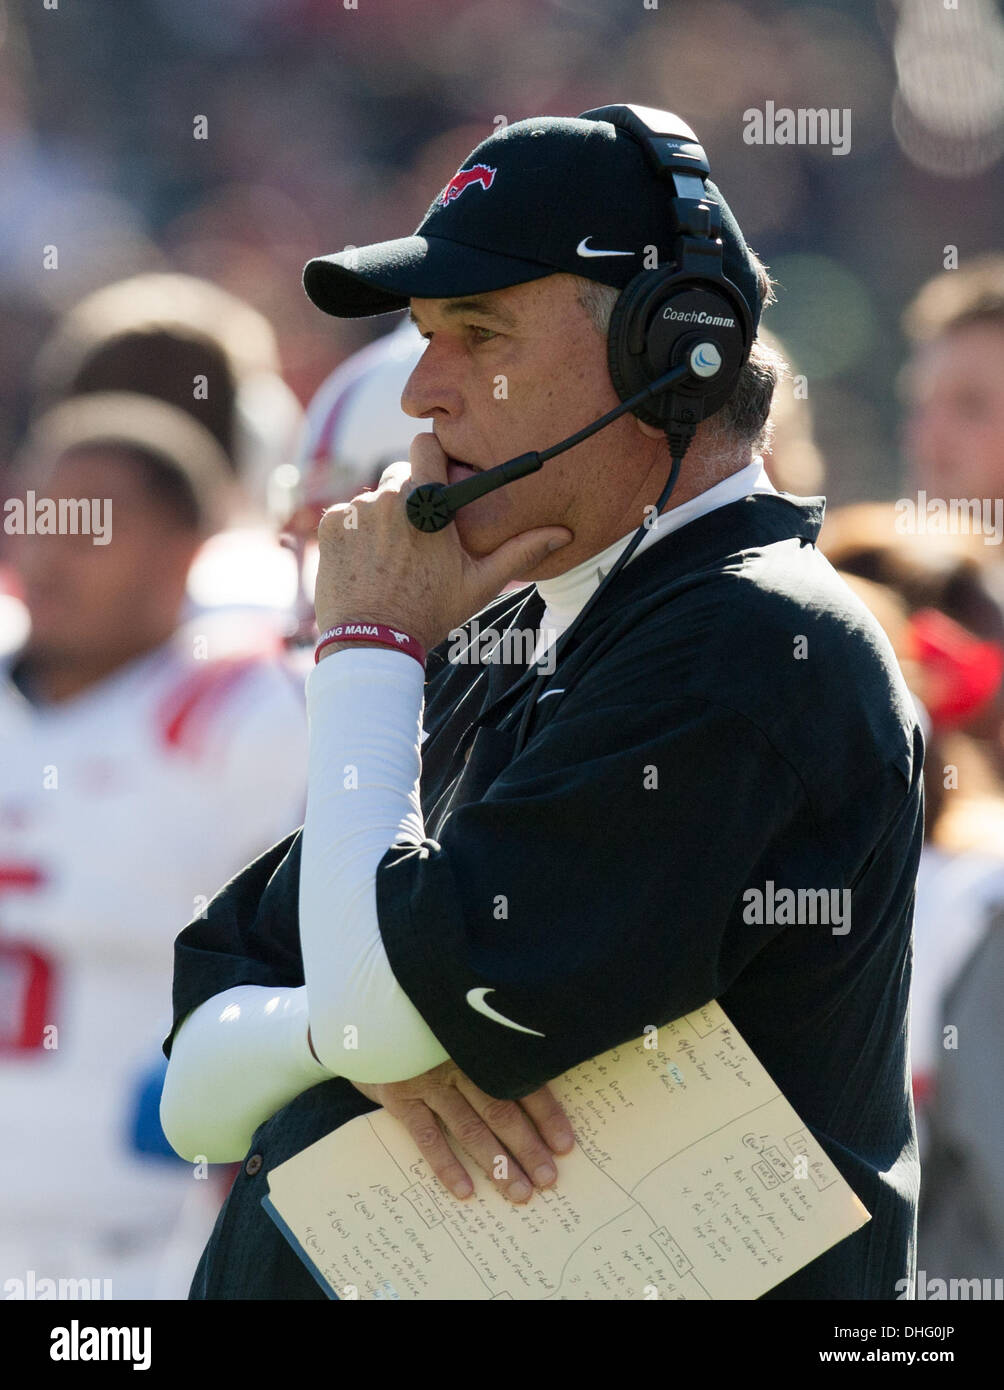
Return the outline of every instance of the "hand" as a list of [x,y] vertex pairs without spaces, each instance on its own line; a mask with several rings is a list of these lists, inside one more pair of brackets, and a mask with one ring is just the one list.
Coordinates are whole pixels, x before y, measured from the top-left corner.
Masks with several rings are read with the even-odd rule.
[[511,538],[488,555],[475,560],[463,548],[455,525],[436,533],[419,533],[406,518],[405,495],[423,482],[447,482],[447,457],[433,433],[421,433],[412,441],[409,463],[397,462],[384,471],[377,489],[326,510],[318,529],[319,565],[315,588],[315,606],[319,632],[345,621],[380,622],[414,637],[428,652],[497,595],[509,581],[535,569],[549,551],[573,539],[567,527],[542,527]]
[[422,1075],[399,1082],[380,1084],[351,1083],[364,1095],[386,1109],[404,1124],[436,1176],[460,1200],[472,1194],[474,1185],[447,1142],[437,1116],[445,1123],[453,1137],[472,1155],[505,1196],[516,1203],[528,1200],[533,1189],[528,1173],[539,1188],[547,1187],[558,1177],[551,1153],[568,1153],[574,1146],[574,1135],[561,1106],[546,1086],[518,1101],[501,1101],[482,1092],[450,1059]]

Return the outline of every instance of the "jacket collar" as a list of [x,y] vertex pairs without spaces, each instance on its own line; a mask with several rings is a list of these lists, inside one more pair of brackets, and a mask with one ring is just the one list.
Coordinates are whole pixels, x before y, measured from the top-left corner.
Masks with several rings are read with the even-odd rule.
[[[724,559],[791,539],[815,545],[826,509],[824,497],[805,498],[783,493],[756,493],[702,515],[653,544],[631,561],[608,583],[587,614],[569,626],[570,638],[561,644],[564,656],[596,629],[643,598],[654,598],[663,590],[669,591],[683,578],[720,563]],[[539,669],[509,662],[489,664],[485,707],[478,722],[498,717],[513,691]],[[539,627],[545,605],[535,586],[501,619],[494,620],[499,629]]]

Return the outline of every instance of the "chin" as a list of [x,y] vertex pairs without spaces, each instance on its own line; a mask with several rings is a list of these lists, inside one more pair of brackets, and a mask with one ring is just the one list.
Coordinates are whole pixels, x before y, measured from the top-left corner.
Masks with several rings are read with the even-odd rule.
[[[457,513],[454,521],[461,544],[465,552],[474,559],[481,559],[491,554],[507,541],[524,532],[550,525],[569,525],[566,521],[520,517],[511,513],[499,515],[491,506],[492,499],[484,498]],[[575,546],[574,535],[568,547],[545,557],[530,573],[514,577],[521,582],[531,582],[539,578],[551,578],[563,573],[579,561],[568,562],[564,550]]]
[[514,534],[500,520],[492,498],[486,497],[471,504],[456,513],[454,521],[461,545],[467,554],[478,559],[490,554]]
[[553,554],[549,554],[540,562],[536,568],[525,576],[523,582],[535,582],[555,578],[573,568],[582,561],[583,556],[570,561],[565,553],[569,549],[574,548],[574,539],[569,544]]

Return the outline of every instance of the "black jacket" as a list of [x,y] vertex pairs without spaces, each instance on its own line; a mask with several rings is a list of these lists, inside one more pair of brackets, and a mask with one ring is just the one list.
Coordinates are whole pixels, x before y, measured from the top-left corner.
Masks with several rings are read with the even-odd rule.
[[[486,628],[502,634],[538,626],[544,605],[533,586],[502,596],[477,615],[476,661],[464,662],[455,639],[429,655],[421,790],[427,839],[388,850],[376,873],[381,935],[396,977],[453,1059],[483,1090],[500,1097],[522,1096],[576,1064],[717,999],[872,1215],[872,1220],[765,1297],[891,1299],[914,1272],[918,1169],[907,1044],[914,883],[922,836],[922,737],[891,648],[877,624],[815,548],[823,500],[757,494],[708,513],[646,549],[617,575],[583,622],[540,695],[524,748],[513,756],[528,685],[521,666],[490,661]],[[303,983],[297,925],[299,835],[297,831],[236,877],[177,939],[174,1025],[206,998],[241,983],[296,986]],[[323,1297],[259,1205],[271,1167],[372,1105],[346,1081],[333,1079],[300,1096],[258,1130],[251,1149],[265,1161],[239,1174],[199,1268],[192,1297]],[[849,890],[850,927],[779,922],[749,907],[751,891]],[[533,1032],[508,1029],[467,1005],[467,993],[491,988],[491,1006]]]

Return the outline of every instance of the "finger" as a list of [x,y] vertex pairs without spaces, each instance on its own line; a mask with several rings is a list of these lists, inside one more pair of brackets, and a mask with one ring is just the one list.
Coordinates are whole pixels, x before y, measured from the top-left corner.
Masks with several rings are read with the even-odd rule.
[[550,527],[526,532],[507,541],[490,554],[475,562],[479,576],[484,582],[486,592],[497,593],[511,580],[531,573],[551,551],[562,547],[574,539],[568,528]]
[[447,456],[435,435],[430,431],[423,431],[415,436],[409,449],[409,459],[411,467],[411,478],[416,485],[431,482],[447,483]]
[[406,460],[395,460],[388,464],[381,473],[377,483],[377,490],[388,488],[399,490],[403,484],[411,479],[411,464]]
[[318,524],[318,538],[322,537],[330,532],[348,529],[346,525],[346,518],[350,516],[353,510],[353,502],[335,504],[324,509]]
[[475,1187],[468,1173],[451,1148],[435,1115],[424,1102],[419,1101],[385,1103],[386,1109],[404,1123],[411,1137],[434,1174],[452,1194],[461,1200],[471,1195]]
[[524,1202],[532,1195],[533,1183],[507,1147],[458,1091],[453,1090],[431,1101],[446,1128],[453,1137],[476,1161],[483,1172],[500,1192],[513,1202]]
[[540,1133],[553,1152],[563,1154],[570,1152],[575,1144],[574,1132],[563,1108],[548,1087],[544,1087],[521,1099],[520,1104],[530,1117]]
[[[534,1185],[544,1189],[556,1180],[557,1170],[550,1150],[530,1117],[518,1102],[501,1100],[487,1095],[461,1074],[456,1083],[458,1100],[466,1101],[474,1120],[468,1122],[475,1145],[470,1151],[505,1194],[515,1201],[526,1200]],[[443,1115],[452,1133],[460,1137],[453,1120]],[[506,1162],[506,1148],[511,1158]]]

